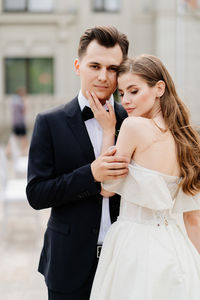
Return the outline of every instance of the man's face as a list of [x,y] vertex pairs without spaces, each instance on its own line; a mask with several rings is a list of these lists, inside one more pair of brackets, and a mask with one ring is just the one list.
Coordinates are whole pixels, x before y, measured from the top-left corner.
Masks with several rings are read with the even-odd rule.
[[97,96],[103,105],[110,97],[115,90],[117,85],[117,70],[119,66],[122,61],[123,57],[122,51],[119,45],[117,44],[113,47],[107,48],[98,44],[96,40],[93,40],[88,46],[86,52],[82,58],[75,60],[75,65],[76,73],[80,76],[81,84],[81,89],[83,94],[87,99],[86,91],[94,92]]

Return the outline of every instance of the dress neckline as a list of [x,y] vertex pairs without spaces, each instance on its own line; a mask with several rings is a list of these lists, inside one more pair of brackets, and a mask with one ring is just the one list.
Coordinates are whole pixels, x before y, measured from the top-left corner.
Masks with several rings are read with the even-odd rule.
[[137,163],[136,163],[133,159],[131,160],[133,165],[137,167],[142,169],[147,172],[152,173],[163,176],[163,177],[167,177],[173,179],[180,180],[181,178],[180,176],[170,175],[169,175],[165,173],[160,172],[155,170],[144,167]]

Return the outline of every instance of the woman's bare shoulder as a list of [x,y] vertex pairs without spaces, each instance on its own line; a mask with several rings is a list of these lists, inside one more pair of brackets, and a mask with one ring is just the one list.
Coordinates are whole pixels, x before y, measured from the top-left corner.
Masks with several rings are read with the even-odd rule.
[[142,117],[130,117],[126,118],[122,125],[122,135],[125,135],[127,141],[132,141],[129,143],[133,143],[133,141],[136,146],[145,145],[151,143],[156,139],[154,128],[151,119],[149,119]]
[[136,132],[135,130],[137,129],[141,132],[143,130],[151,129],[152,131],[152,124],[151,120],[143,117],[134,117],[130,116],[125,119],[122,125],[124,127],[127,129],[131,128],[131,131]]

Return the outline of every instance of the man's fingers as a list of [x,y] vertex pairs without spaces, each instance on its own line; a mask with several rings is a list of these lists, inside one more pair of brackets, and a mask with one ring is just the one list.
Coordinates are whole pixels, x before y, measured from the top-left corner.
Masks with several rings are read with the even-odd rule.
[[121,179],[126,177],[128,173],[126,173],[121,175],[115,176],[117,175],[114,176],[110,175],[109,177],[108,175],[105,181],[108,180],[114,180]]
[[114,170],[113,169],[111,170],[107,170],[107,176],[122,176],[128,174],[128,169],[126,168],[122,169],[118,169]]
[[106,157],[110,156],[108,157],[112,156],[115,157],[113,156],[116,152],[116,147],[114,146],[112,146],[108,148],[102,155],[102,157],[106,158]]
[[124,162],[119,162],[115,163],[109,163],[107,164],[107,168],[110,170],[125,169],[129,168],[128,167],[128,163]]
[[95,180],[101,182],[110,179],[116,179],[125,177],[128,173],[128,158],[119,156],[117,157],[111,156],[116,152],[116,148],[114,147],[108,150],[107,151],[107,155],[105,156],[101,156],[94,161],[91,165],[91,169],[93,176]]
[[118,163],[119,161],[119,163],[123,162],[128,164],[129,162],[129,158],[122,156],[105,156],[104,159],[105,162],[110,163],[116,163],[114,162]]

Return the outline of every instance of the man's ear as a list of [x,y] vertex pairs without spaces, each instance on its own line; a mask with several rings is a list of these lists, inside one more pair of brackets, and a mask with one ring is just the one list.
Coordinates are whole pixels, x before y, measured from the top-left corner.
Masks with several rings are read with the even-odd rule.
[[156,84],[156,96],[160,98],[162,95],[163,97],[163,95],[165,91],[165,82],[161,80],[159,80]]
[[80,63],[78,58],[76,58],[74,62],[75,72],[77,75],[80,75]]

